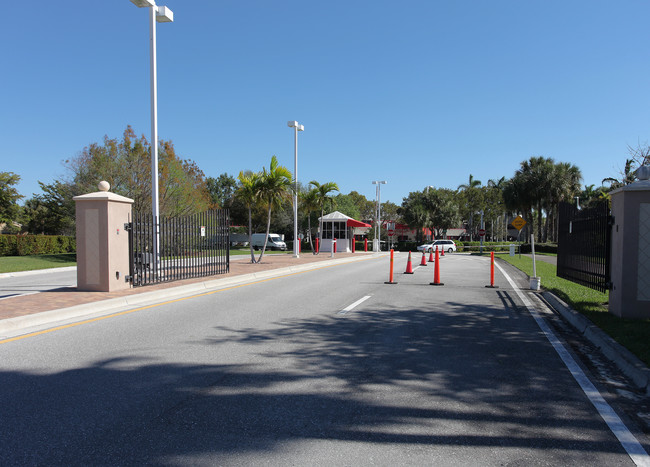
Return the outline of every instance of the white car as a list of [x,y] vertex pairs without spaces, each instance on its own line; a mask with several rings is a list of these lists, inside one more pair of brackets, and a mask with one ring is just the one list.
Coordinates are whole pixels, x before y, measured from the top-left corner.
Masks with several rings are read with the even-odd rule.
[[439,251],[444,251],[449,253],[457,251],[456,243],[451,240],[437,240],[432,243],[429,243],[418,246],[416,250],[427,252],[435,251],[436,247],[437,247]]
[[417,247],[417,249],[418,251],[429,252],[431,248],[432,243],[427,243]]

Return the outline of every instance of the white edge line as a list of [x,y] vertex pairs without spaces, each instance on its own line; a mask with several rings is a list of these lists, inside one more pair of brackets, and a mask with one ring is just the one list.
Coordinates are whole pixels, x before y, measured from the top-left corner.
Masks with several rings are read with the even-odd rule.
[[588,398],[632,460],[638,466],[650,466],[650,458],[642,446],[625,425],[613,409],[604,399],[597,389],[575,361],[571,355],[538,313],[528,299],[520,290],[509,276],[499,264],[494,263],[507,280],[531,314],[570,372]]
[[357,306],[372,297],[369,295],[363,297],[350,305],[339,312],[338,314],[346,314]]

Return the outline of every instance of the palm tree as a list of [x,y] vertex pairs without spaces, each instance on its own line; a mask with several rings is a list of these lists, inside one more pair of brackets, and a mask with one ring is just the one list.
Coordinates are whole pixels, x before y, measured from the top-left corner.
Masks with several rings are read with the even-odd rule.
[[265,167],[260,177],[260,181],[258,193],[260,200],[266,203],[267,209],[267,224],[265,240],[260,256],[257,262],[261,262],[267,245],[270,229],[272,209],[275,207],[281,207],[283,201],[287,200],[291,195],[293,182],[291,172],[285,166],[279,166],[275,154],[270,161],[269,171]]
[[471,189],[480,187],[481,185],[481,181],[479,180],[474,179],[473,175],[471,174],[470,173],[468,184],[462,184],[458,186],[458,190],[461,191],[471,190]]
[[571,201],[574,197],[580,193],[580,184],[582,177],[580,170],[578,167],[569,163],[558,163],[553,166],[551,175],[550,188],[545,209],[547,214],[546,227],[546,236],[550,235],[552,240],[556,240],[558,204],[561,202],[566,202]]
[[537,228],[537,238],[540,242],[542,238],[542,229],[543,211],[549,212],[548,206],[551,197],[552,185],[554,173],[554,162],[552,158],[539,157],[532,157],[527,161],[521,162],[521,168],[516,172],[515,176],[520,175],[524,181],[525,189],[528,191],[531,202],[531,208],[536,208],[537,218],[536,226]]
[[480,209],[477,205],[477,190],[481,185],[481,181],[475,179],[471,173],[467,184],[462,184],[458,186],[457,190],[464,193],[467,203],[465,207],[470,227],[470,240],[472,239],[473,221],[474,212],[480,211]]
[[319,240],[322,244],[322,220],[324,213],[325,206],[328,201],[332,201],[332,199],[328,194],[334,191],[339,191],[338,185],[334,182],[328,182],[321,185],[318,181],[313,180],[309,183],[314,187],[313,189],[316,193],[316,203],[319,208],[321,212],[321,216],[319,224]]
[[635,172],[634,168],[635,160],[633,159],[627,159],[625,165],[624,171],[621,173],[622,177],[620,180],[612,177],[604,178],[601,183],[605,184],[606,182],[610,184],[610,190],[612,190],[633,183],[635,180]]
[[235,196],[241,200],[244,205],[248,208],[248,231],[251,259],[251,263],[256,263],[252,240],[252,210],[258,201],[258,195],[260,187],[260,173],[245,172],[241,171],[238,176],[239,186],[236,191]]

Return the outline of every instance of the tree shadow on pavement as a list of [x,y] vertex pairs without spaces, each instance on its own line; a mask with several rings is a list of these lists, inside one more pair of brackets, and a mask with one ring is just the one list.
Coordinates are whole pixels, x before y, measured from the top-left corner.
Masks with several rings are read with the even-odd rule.
[[622,462],[622,448],[595,417],[592,407],[578,391],[566,389],[576,386],[528,315],[512,309],[451,303],[444,309],[371,309],[334,316],[279,321],[270,329],[215,328],[212,337],[189,343],[213,349],[216,362],[225,348],[246,347],[250,362],[224,365],[163,364],[127,357],[97,362],[89,367],[51,373],[0,372],[0,457],[5,465],[145,465],[308,463],[315,465],[392,464],[450,463],[487,465],[502,462],[599,465]]

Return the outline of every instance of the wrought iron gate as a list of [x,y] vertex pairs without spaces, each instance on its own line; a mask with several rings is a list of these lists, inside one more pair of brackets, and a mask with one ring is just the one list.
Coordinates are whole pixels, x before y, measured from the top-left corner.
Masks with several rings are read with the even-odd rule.
[[592,208],[579,210],[570,203],[559,203],[559,221],[557,264],[557,276],[603,292],[607,291],[611,285],[610,267],[611,235],[612,217],[610,213],[608,202],[603,202]]
[[[133,213],[131,222],[124,226],[129,233],[129,241],[130,281],[133,286],[139,286],[205,276],[229,273],[229,214],[227,210],[216,210],[179,218],[160,218],[158,235],[156,235],[156,223],[153,214]],[[159,257],[154,254],[156,239],[159,243]]]

